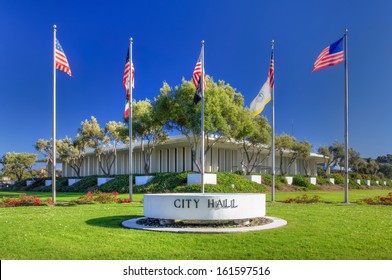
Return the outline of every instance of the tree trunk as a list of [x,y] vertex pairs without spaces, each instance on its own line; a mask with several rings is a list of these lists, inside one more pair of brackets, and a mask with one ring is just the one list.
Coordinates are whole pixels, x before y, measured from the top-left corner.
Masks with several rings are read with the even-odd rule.
[[193,162],[196,166],[199,172],[201,173],[202,169],[201,171],[201,167],[198,161],[197,162],[196,149],[192,146],[191,150],[193,161]]
[[283,168],[283,151],[281,151],[280,154],[280,171],[282,176],[286,175],[285,174],[285,172]]
[[330,164],[328,164],[326,168],[326,176],[329,176],[330,174]]
[[304,159],[303,164],[304,169],[305,171],[305,175],[308,176],[309,176],[308,171],[308,163],[306,159]]
[[150,173],[150,153],[145,151],[143,151],[144,168],[144,172],[146,176],[147,175]]

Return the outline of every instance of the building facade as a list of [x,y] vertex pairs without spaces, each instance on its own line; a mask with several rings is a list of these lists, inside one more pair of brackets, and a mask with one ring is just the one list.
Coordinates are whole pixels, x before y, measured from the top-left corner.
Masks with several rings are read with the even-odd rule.
[[[183,135],[178,136],[173,136],[165,143],[155,147],[151,156],[150,173],[171,172],[198,171],[193,162],[191,149],[187,140]],[[241,145],[231,142],[226,142],[222,143],[216,143],[205,156],[205,172],[209,173],[220,172],[232,172],[244,169],[243,164],[246,160]],[[124,146],[117,148],[117,157],[111,170],[111,175],[125,174],[129,174],[129,145]],[[98,159],[94,152],[88,152],[81,167],[81,176],[100,175],[104,173],[100,170]],[[287,169],[290,158],[290,153],[288,152],[283,155],[283,165],[287,174],[305,174],[304,163],[304,159],[296,159],[294,163]],[[133,174],[144,174],[144,164],[140,142],[133,146]],[[323,162],[323,156],[312,153],[307,160],[307,166],[308,174],[313,175],[317,175],[317,164]],[[264,162],[258,162],[257,166],[254,170],[255,173],[271,173],[272,157],[267,155],[268,151],[266,151]],[[74,177],[76,175],[70,166],[66,163],[62,163],[62,175],[65,177]],[[276,174],[280,173],[279,167],[280,159],[279,155],[276,155]]]

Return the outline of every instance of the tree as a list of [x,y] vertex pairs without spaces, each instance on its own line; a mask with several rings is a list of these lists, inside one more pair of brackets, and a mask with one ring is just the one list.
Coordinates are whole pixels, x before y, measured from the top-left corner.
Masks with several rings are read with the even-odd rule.
[[151,102],[147,99],[143,101],[134,102],[133,106],[133,113],[132,124],[133,132],[136,137],[141,139],[141,147],[144,163],[144,170],[145,174],[149,174],[150,170],[150,161],[152,153],[156,145],[164,143],[168,138],[167,134],[163,128],[164,123],[157,113],[156,106],[151,104]]
[[388,154],[384,156],[378,156],[376,160],[379,163],[385,163],[392,164],[392,154]]
[[77,177],[80,177],[81,166],[82,166],[86,153],[87,142],[85,138],[84,138],[79,134],[77,134],[74,141],[73,139],[67,137],[58,141],[57,144],[57,151],[61,160],[69,165],[75,173]]
[[[34,147],[37,151],[44,155],[46,163],[48,167],[53,165],[53,147],[52,143],[53,143],[52,139],[48,140],[44,139],[40,139],[35,143]],[[51,174],[49,171],[52,168],[48,168],[48,173],[49,176],[51,176]],[[56,140],[56,149],[58,144]]]
[[92,116],[90,120],[86,120],[81,123],[81,128],[79,128],[79,132],[84,142],[87,143],[87,146],[93,148],[98,159],[99,167],[105,176],[110,176],[111,174],[113,165],[117,157],[117,147],[120,142],[127,143],[129,139],[126,133],[127,129],[124,124],[125,123],[111,121],[106,124],[105,128],[101,128],[94,116]]
[[371,158],[367,159],[367,174],[373,175],[373,176],[377,174],[379,169],[379,164],[373,159],[369,159]]
[[246,161],[242,160],[242,165],[244,168],[247,175],[251,174],[251,173],[258,164],[263,162],[270,154],[271,150],[269,145],[271,141],[271,128],[266,118],[259,115],[252,119],[248,109],[244,109],[242,114],[239,114],[239,120],[241,124],[237,126],[233,133],[234,140],[240,143],[246,158]]
[[293,150],[294,147],[296,143],[296,139],[293,137],[284,133],[279,136],[276,136],[275,141],[275,150],[279,153],[280,157],[280,169],[281,175],[285,175],[286,174],[286,170],[284,170],[283,165],[283,155],[285,151],[287,152],[291,152],[294,154],[292,154],[291,158],[296,158],[296,153],[293,153]]
[[0,162],[3,166],[2,170],[3,174],[8,176],[13,175],[16,177],[17,181],[21,181],[23,178],[24,172],[28,171],[29,172],[31,173],[31,169],[37,158],[37,154],[21,153],[16,153],[12,152],[14,153],[8,153],[1,158]]
[[312,147],[312,144],[309,142],[305,140],[296,144],[295,148],[297,151],[297,155],[298,157],[303,159],[303,166],[305,171],[305,175],[308,176],[308,161]]
[[355,171],[359,173],[366,174],[367,174],[367,161],[365,159],[361,158],[356,162],[356,164]]
[[[164,122],[167,130],[176,130],[186,136],[192,153],[193,162],[200,172],[201,168],[196,154],[200,145],[201,115],[201,101],[196,105],[193,104],[193,97],[196,89],[192,82],[183,80],[181,86],[177,86],[174,90],[165,82],[160,91],[160,95],[154,100],[157,107],[157,113]],[[230,139],[237,126],[241,125],[238,116],[243,108],[244,99],[242,94],[238,93],[228,84],[223,81],[216,83],[208,76],[206,80],[207,86],[205,93],[205,112],[204,117],[205,131],[205,147],[204,154],[206,154],[216,143]]]
[[358,172],[358,169],[360,163],[361,165],[360,158],[361,160],[360,153],[356,151],[352,148],[349,148],[348,151],[348,155],[349,159],[348,162],[348,166],[353,170],[357,172]]
[[386,177],[390,179],[392,178],[392,164],[386,163],[379,163],[379,172],[381,172]]
[[318,148],[318,153],[324,156],[324,162],[326,169],[326,176],[330,175],[330,167],[337,164],[338,163],[342,163],[344,159],[344,145],[336,141],[330,146],[323,146]]

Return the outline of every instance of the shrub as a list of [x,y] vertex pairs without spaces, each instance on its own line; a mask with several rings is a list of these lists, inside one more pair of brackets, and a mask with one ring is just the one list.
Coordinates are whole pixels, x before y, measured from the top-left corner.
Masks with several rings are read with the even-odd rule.
[[84,196],[80,196],[80,197],[70,202],[72,204],[88,204],[99,203],[103,204],[119,202],[120,203],[126,203],[124,202],[123,202],[117,198],[119,192],[105,193],[98,191],[93,192],[89,191]]
[[352,180],[360,180],[364,179],[362,175],[363,174],[355,173],[349,173],[349,179]]
[[392,192],[391,192],[386,195],[388,196],[383,197],[381,196],[377,196],[373,198],[367,198],[356,201],[360,204],[364,203],[372,205],[392,205]]
[[120,198],[116,201],[119,203],[123,203],[121,204],[128,203],[132,203],[132,199],[131,198],[121,199]]
[[309,179],[300,175],[296,175],[294,176],[293,177],[293,185],[300,187],[306,190],[316,190],[320,188],[310,183]]
[[94,176],[96,175],[92,176],[82,177],[81,180],[72,185],[67,187],[64,191],[73,192],[86,192],[93,189],[97,188],[97,180],[98,176]]
[[357,180],[351,179],[350,179],[348,184],[349,186],[349,188],[354,189],[362,189],[362,188],[361,184],[359,184],[355,181]]
[[181,173],[157,173],[153,179],[145,185],[135,186],[134,191],[140,193],[145,193],[149,192],[160,193],[171,191],[177,186],[186,185],[187,179],[187,175],[191,172],[185,172]]
[[232,173],[239,175],[244,175],[244,171],[242,170],[237,170]]
[[[201,190],[199,184],[191,185],[187,185],[187,175],[191,172],[185,172],[181,173],[164,173],[156,174],[155,178],[148,183],[142,186],[136,186],[134,190],[140,193],[146,193],[150,192],[155,193],[178,192],[200,192]],[[266,192],[266,186],[251,181],[243,177],[243,176],[228,172],[219,172],[217,175],[217,185],[205,185],[205,191],[215,193],[220,192],[224,193],[241,192]],[[235,188],[231,188],[233,184]]]
[[[281,184],[286,184],[288,183],[286,177],[281,175],[275,175],[275,187],[279,190],[283,190],[283,185]],[[272,184],[272,175],[270,174],[262,174],[262,183],[266,185],[271,186]]]
[[84,196],[80,196],[80,197],[74,200],[71,200],[70,204],[92,204],[94,200],[92,192],[87,192]]
[[[252,193],[265,192],[266,188],[263,184],[259,184],[251,181],[244,177],[239,175],[226,172],[218,172],[217,175],[217,185],[210,185],[210,192],[248,192]],[[234,185],[234,188],[231,186]]]
[[317,176],[316,178],[317,180],[317,184],[320,185],[331,185],[332,183],[328,180],[325,178],[321,176]]
[[380,176],[376,175],[371,175],[371,180],[376,181],[382,181],[382,178]]
[[[268,185],[271,185],[272,183],[272,175],[270,174],[262,174],[262,182]],[[282,183],[286,184],[288,183],[286,177],[281,175],[275,175],[275,183]]]
[[26,194],[22,194],[17,198],[15,198],[3,197],[1,201],[0,202],[0,207],[7,207],[28,206],[34,206],[51,205],[53,204],[52,200],[49,198],[44,201],[41,200],[41,199],[36,196],[27,196]]
[[[129,192],[129,175],[116,175],[113,179],[100,186],[99,185],[99,190],[103,192],[112,192],[125,193]],[[135,182],[134,175],[133,177],[133,183]]]
[[333,173],[335,174],[331,174],[330,177],[335,179],[335,184],[344,184],[344,176],[342,176],[342,175],[338,173]]
[[304,194],[301,196],[299,196],[295,198],[290,198],[281,202],[286,203],[318,203],[323,202],[321,199],[321,197],[317,195],[311,196],[306,195],[308,194]]
[[326,172],[322,166],[317,166],[317,172],[318,176],[324,177],[325,179],[326,175]]
[[99,191],[95,193],[96,195],[96,197],[94,199],[95,202],[103,204],[117,202],[117,200],[118,192],[106,193],[104,193]]

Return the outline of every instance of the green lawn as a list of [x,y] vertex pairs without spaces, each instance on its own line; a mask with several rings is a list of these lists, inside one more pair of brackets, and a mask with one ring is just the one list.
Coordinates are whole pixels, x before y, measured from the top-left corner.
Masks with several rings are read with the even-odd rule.
[[[296,192],[277,192],[275,195],[275,201],[281,201],[285,200],[289,198],[294,198],[306,194],[309,196],[317,195],[321,197],[323,201],[337,203],[344,201],[344,190],[340,191],[318,191]],[[377,196],[384,196],[391,192],[392,192],[392,189],[378,189],[374,190],[349,190],[348,195],[350,202],[355,202],[360,199],[372,197]],[[271,196],[272,195],[268,194],[266,199],[269,201],[271,200]]]
[[[267,203],[267,215],[279,217],[288,221],[288,226],[279,229],[257,232],[229,234],[186,234],[164,233],[124,229],[119,224],[124,220],[143,215],[143,207],[142,203],[124,204],[103,204],[68,206],[0,208],[0,259],[131,259],[297,259],[392,259],[392,206],[375,206],[351,204],[347,205],[339,204],[343,199],[343,192],[316,192],[324,199],[334,203],[305,205],[299,204]],[[387,194],[389,190],[352,190],[349,195],[351,201],[361,198]],[[58,193],[58,201],[65,201],[78,197],[79,193]],[[303,193],[277,193],[276,201],[304,194]],[[19,195],[11,192],[0,192],[0,196]],[[50,197],[50,193],[37,193],[41,197]],[[135,200],[141,200],[143,195],[135,195]]]

